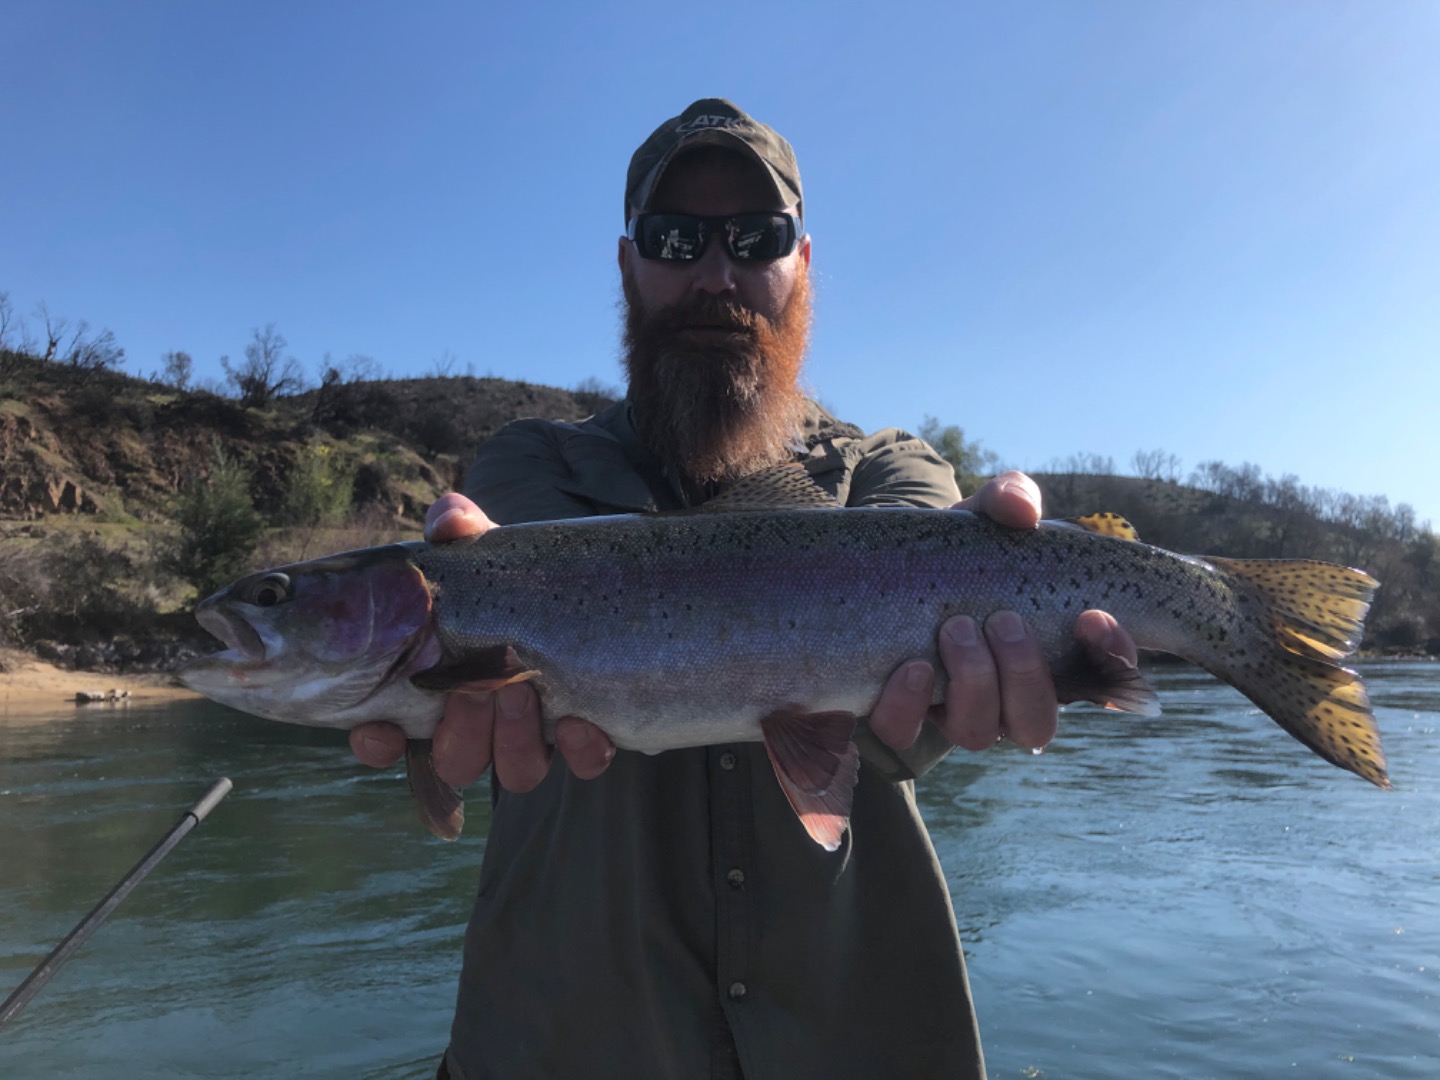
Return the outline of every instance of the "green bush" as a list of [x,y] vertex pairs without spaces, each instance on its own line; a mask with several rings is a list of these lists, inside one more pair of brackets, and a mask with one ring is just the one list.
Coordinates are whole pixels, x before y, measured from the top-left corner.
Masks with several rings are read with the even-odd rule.
[[245,467],[230,457],[216,442],[209,475],[195,481],[181,495],[174,516],[180,533],[164,559],[165,567],[194,587],[202,598],[247,571],[263,530],[263,521],[255,508],[248,488],[249,476]]
[[25,547],[16,546],[0,558],[0,637],[22,647],[42,639],[102,640],[127,627],[146,622],[156,614],[153,597],[126,587],[134,580],[138,569],[135,560],[123,551],[110,546],[93,534],[57,536]]
[[311,528],[336,524],[346,516],[350,508],[353,478],[337,458],[332,447],[317,443],[302,449],[290,471],[275,517],[275,524]]

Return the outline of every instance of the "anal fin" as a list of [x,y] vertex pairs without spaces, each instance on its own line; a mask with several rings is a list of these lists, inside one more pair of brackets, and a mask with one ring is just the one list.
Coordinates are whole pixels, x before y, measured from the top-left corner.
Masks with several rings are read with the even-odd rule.
[[807,713],[797,706],[771,714],[761,721],[766,749],[784,793],[810,837],[829,851],[837,850],[849,821],[859,762],[858,751],[852,739],[856,718],[849,712]]
[[430,740],[407,740],[406,751],[407,777],[409,786],[422,820],[428,830],[437,837],[449,841],[457,839],[462,832],[464,821],[464,804],[461,792],[442,780],[435,771]]

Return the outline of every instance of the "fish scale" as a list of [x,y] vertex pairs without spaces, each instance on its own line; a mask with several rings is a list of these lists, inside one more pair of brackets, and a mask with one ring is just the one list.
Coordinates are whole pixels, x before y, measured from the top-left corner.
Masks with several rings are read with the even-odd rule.
[[[440,717],[446,690],[490,690],[511,681],[530,680],[539,693],[548,733],[562,715],[585,716],[622,748],[650,752],[746,740],[765,741],[780,780],[810,834],[831,848],[846,824],[856,758],[850,738],[856,719],[869,715],[888,676],[907,659],[928,658],[939,672],[934,701],[945,697],[935,635],[947,617],[1013,610],[1025,617],[1051,669],[1057,697],[1153,715],[1158,701],[1133,664],[1083,650],[1072,635],[1076,615],[1093,607],[1115,615],[1140,648],[1167,651],[1199,665],[1233,686],[1318,755],[1383,787],[1388,785],[1383,752],[1361,679],[1336,663],[1355,648],[1376,582],[1358,570],[1317,562],[1205,559],[1144,545],[1110,520],[1013,530],[964,511],[905,508],[773,507],[751,496],[694,511],[513,525],[445,545],[402,544],[333,556],[245,578],[202,605],[201,620],[233,648],[181,672],[187,684],[221,701],[276,720],[346,727],[374,718],[400,722],[413,739],[426,739]],[[358,632],[326,623],[335,601],[366,589],[390,622]],[[334,640],[371,642],[365,654],[333,660]]]

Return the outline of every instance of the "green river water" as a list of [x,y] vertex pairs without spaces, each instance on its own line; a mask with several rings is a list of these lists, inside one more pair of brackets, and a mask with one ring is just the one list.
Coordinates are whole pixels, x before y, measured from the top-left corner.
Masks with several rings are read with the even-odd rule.
[[[1434,1078],[1440,1068],[1440,663],[1364,663],[1398,789],[1385,794],[1317,760],[1228,688],[1186,667],[1150,671],[1167,713],[1154,721],[1077,707],[1063,713],[1061,738],[1040,757],[1008,749],[949,758],[919,785],[923,805],[955,897],[993,1078]],[[447,1036],[461,940],[483,850],[488,799],[472,790],[466,837],[448,846],[419,832],[402,775],[358,767],[337,735],[261,722],[204,702],[58,709],[46,714],[0,714],[0,996],[4,996],[220,775],[232,777],[236,791],[164,862],[18,1019],[0,1032],[0,1078],[259,1077],[404,1078],[430,1076]]]

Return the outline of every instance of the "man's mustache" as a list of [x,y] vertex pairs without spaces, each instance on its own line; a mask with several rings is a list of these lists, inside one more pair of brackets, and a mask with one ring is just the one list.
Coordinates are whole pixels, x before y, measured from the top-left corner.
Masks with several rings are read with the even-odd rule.
[[753,335],[767,322],[763,317],[735,301],[715,296],[701,296],[692,301],[671,306],[646,315],[646,331],[648,335],[666,335],[692,329],[703,328]]

